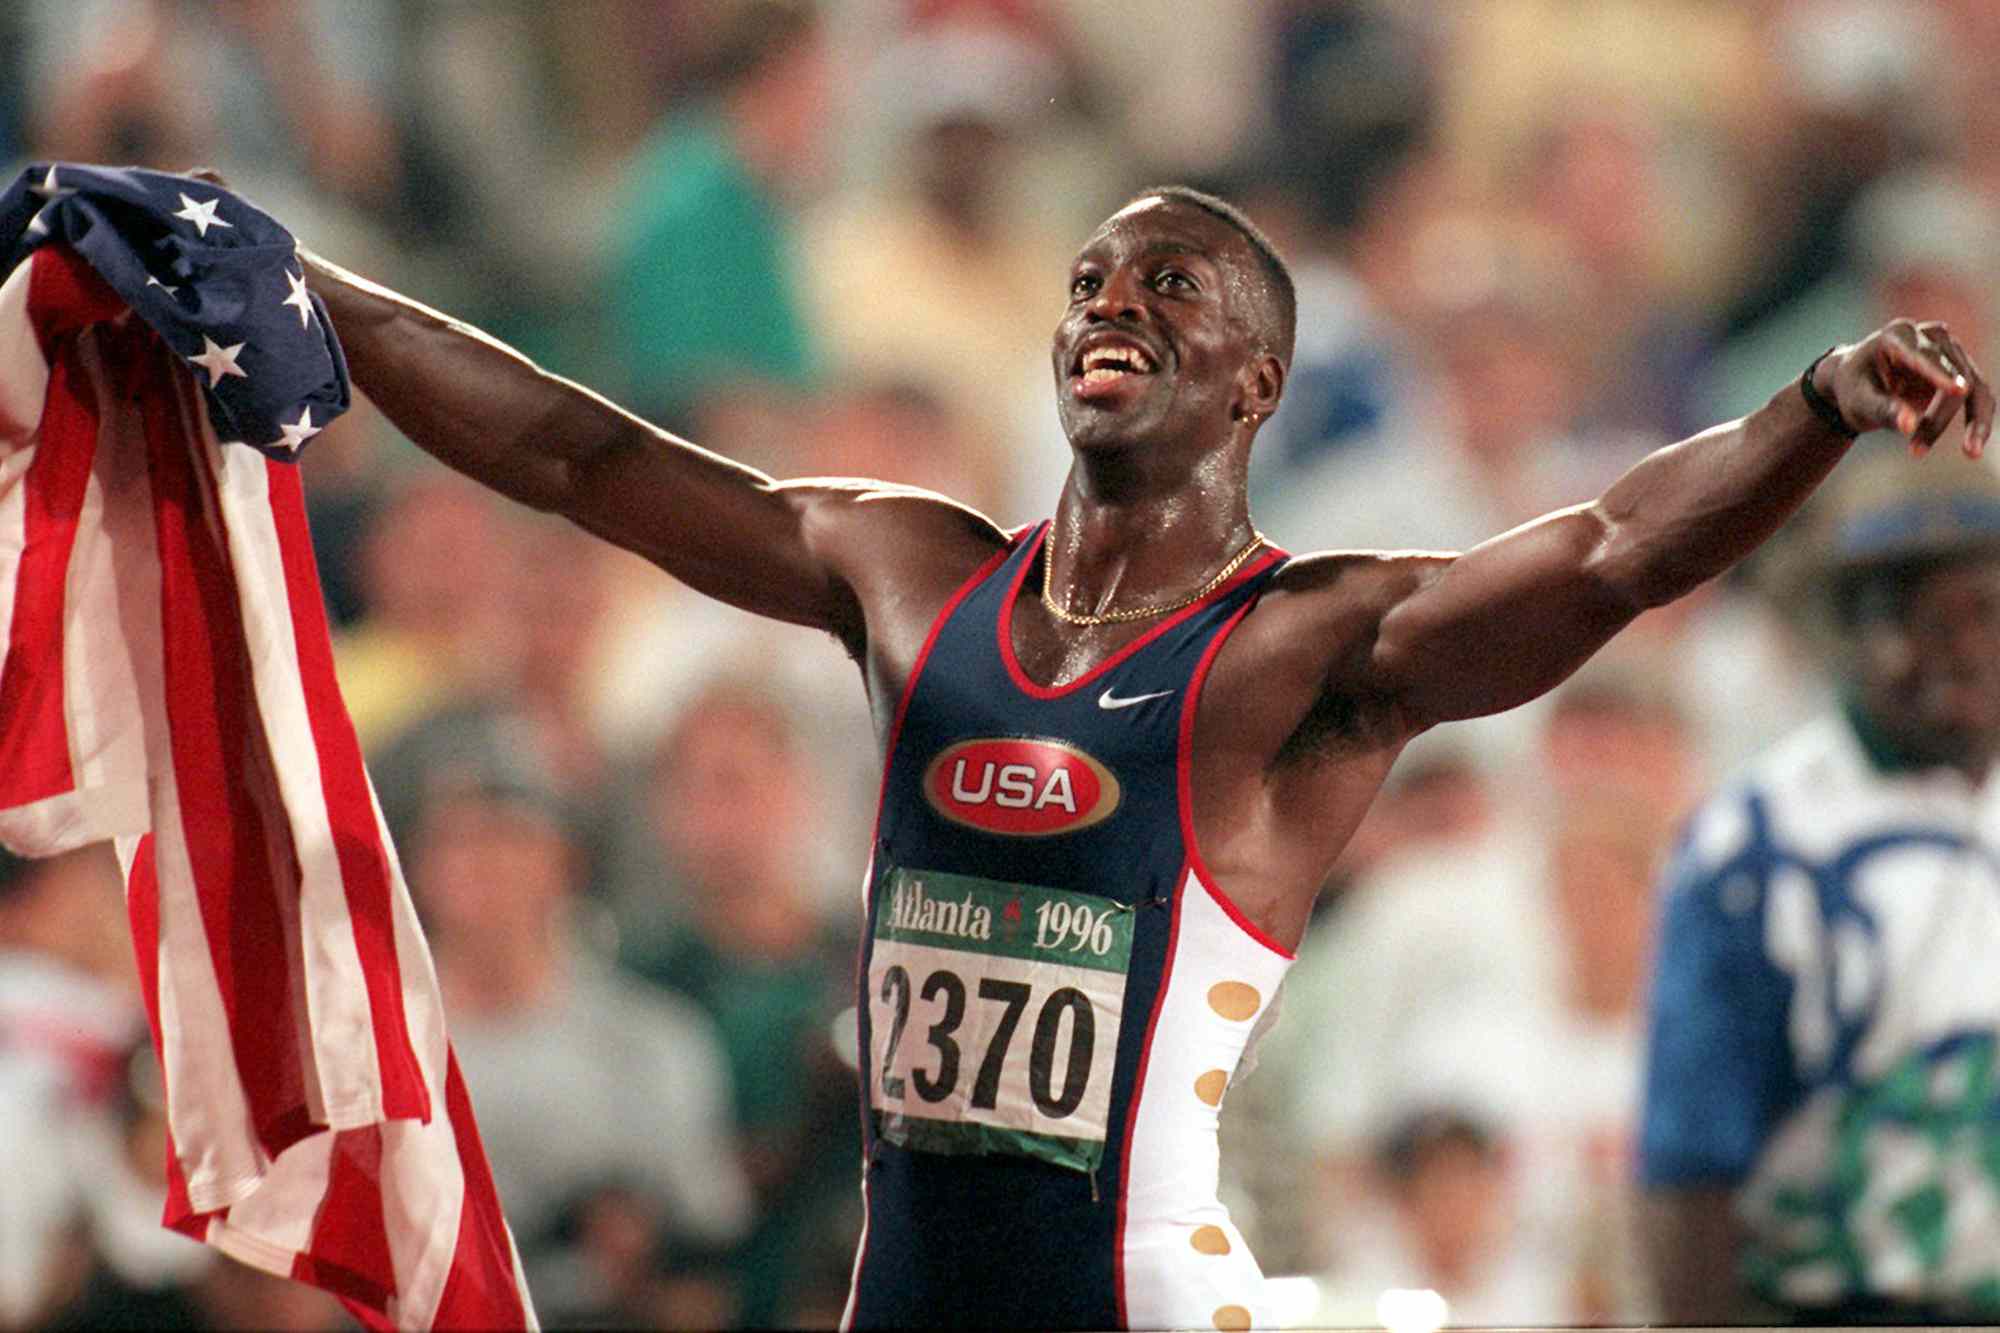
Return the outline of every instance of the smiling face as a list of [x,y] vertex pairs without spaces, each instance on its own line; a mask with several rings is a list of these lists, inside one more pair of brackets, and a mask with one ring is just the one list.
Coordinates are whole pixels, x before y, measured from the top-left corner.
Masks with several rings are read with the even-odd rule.
[[1068,307],[1054,335],[1052,353],[1061,421],[1073,448],[1189,445],[1204,453],[1226,440],[1248,413],[1266,417],[1276,404],[1284,373],[1267,329],[1260,327],[1260,262],[1244,236],[1221,218],[1189,204],[1148,195],[1114,214],[1087,243],[1071,267]]

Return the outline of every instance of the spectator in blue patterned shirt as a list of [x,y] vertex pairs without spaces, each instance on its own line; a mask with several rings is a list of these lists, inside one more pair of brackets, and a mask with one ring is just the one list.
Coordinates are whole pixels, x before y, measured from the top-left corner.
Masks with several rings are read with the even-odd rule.
[[1688,826],[1669,871],[1655,973],[1640,1165],[1651,1211],[1654,1272],[1668,1322],[1703,1323],[1794,1317],[1810,1322],[1991,1323],[2000,1318],[2000,1126],[2000,968],[2000,791],[1992,776],[2000,741],[2000,480],[1987,468],[1915,468],[1886,448],[1843,467],[1823,514],[1822,582],[1841,638],[1842,706],[1778,743],[1708,802]]

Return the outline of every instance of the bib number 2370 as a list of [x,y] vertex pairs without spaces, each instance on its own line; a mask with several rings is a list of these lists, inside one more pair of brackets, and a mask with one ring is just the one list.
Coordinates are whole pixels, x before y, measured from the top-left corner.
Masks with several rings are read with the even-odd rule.
[[1132,912],[1124,906],[1096,896],[897,867],[888,873],[878,899],[868,996],[871,1013],[871,1101],[881,1136],[902,1146],[943,1153],[999,1152],[1026,1155],[1088,1172],[1102,1161],[1112,1073],[1132,944]]

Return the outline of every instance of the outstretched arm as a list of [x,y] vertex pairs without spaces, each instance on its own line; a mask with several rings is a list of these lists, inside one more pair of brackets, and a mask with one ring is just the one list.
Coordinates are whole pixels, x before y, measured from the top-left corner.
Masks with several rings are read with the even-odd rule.
[[[854,643],[860,634],[861,612],[840,553],[858,548],[854,530],[869,515],[909,514],[909,505],[866,507],[863,501],[898,488],[828,481],[783,483],[657,429],[583,387],[546,371],[481,332],[302,251],[312,289],[326,301],[356,384],[410,439],[448,465],[524,504],[566,516],[596,534],[651,560],[698,590],[749,611],[833,632]],[[955,511],[950,521],[962,527],[970,513]]]
[[[1510,708],[1558,684],[1639,612],[1677,598],[1725,570],[1776,531],[1841,459],[1852,438],[1818,415],[1794,383],[1756,412],[1648,455],[1594,502],[1563,510],[1501,535],[1451,560],[1416,566],[1411,585],[1384,614],[1364,665],[1369,689],[1394,702],[1410,729]],[[1832,352],[1815,367],[1814,385],[1854,433],[1889,427],[1909,436],[1914,451],[1926,452],[1964,407],[1966,454],[1979,456],[1993,425],[1994,395],[1977,368],[1941,325],[1897,321],[1858,344]]]

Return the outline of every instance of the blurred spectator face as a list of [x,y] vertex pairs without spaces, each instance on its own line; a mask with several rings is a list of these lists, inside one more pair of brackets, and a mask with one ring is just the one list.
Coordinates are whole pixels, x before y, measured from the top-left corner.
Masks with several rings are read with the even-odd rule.
[[206,1327],[215,1330],[260,1330],[271,1333],[328,1333],[353,1327],[337,1299],[327,1292],[248,1267],[230,1258],[211,1264],[192,1291],[207,1320]]
[[1373,185],[1367,207],[1346,239],[1345,253],[1356,274],[1391,318],[1418,324],[1435,312],[1437,296],[1432,252],[1439,229],[1449,227],[1460,206],[1458,186],[1438,151],[1417,151]]
[[1923,160],[1879,179],[1857,199],[1843,230],[1857,270],[1867,275],[1877,314],[1884,319],[1907,316],[1945,321],[1964,346],[1984,355],[1994,330],[1992,274],[2000,260],[2000,210],[1957,161]]
[[67,964],[116,989],[136,993],[137,983],[126,919],[122,882],[108,849],[98,846],[31,863],[0,889],[0,947],[21,948]]
[[699,888],[702,900],[748,894],[797,893],[803,866],[802,848],[812,837],[807,774],[781,708],[752,694],[723,688],[697,697],[680,723],[669,731],[657,760],[651,794],[653,820],[673,865]]
[[1485,1261],[1501,1247],[1512,1209],[1505,1155],[1479,1132],[1453,1124],[1424,1132],[1397,1157],[1391,1167],[1391,1196],[1407,1237],[1423,1263],[1424,1275],[1449,1299],[1455,1287],[1472,1279]]
[[793,41],[773,62],[768,76],[761,84],[761,98],[769,112],[779,156],[789,177],[809,181],[820,175],[825,162],[826,132],[831,104],[828,53],[823,35],[817,25]]
[[293,16],[302,6],[295,0],[211,0],[211,7],[218,21],[227,26],[254,35]]
[[1427,843],[1447,841],[1477,832],[1490,822],[1493,812],[1492,794],[1484,776],[1470,761],[1429,765],[1403,781],[1392,799],[1397,809],[1396,820],[1404,843]]
[[657,1328],[718,1329],[738,1326],[740,1303],[732,1283],[713,1267],[694,1269],[676,1269],[656,1279],[647,1308],[650,1323]]
[[1854,683],[1861,708],[1901,754],[1920,764],[1947,765],[1982,773],[2000,742],[2000,559],[1985,555],[1867,575],[1855,592],[1852,615],[1855,631]]
[[492,496],[457,478],[432,476],[399,488],[369,534],[365,548],[366,602],[369,615],[387,625],[430,633],[449,633],[480,619],[505,614],[515,582],[514,546]]
[[673,430],[684,431],[694,439],[728,441],[731,458],[777,475],[792,476],[811,474],[833,475],[801,455],[801,447],[813,441],[815,426],[812,410],[816,402],[787,385],[753,379],[716,384],[705,390],[691,409],[687,420],[667,423]]
[[609,612],[612,596],[604,542],[567,523],[539,525],[526,541],[514,591],[515,610],[523,637],[523,685],[528,688],[561,702],[588,661],[596,642],[596,631]]
[[829,397],[810,434],[812,471],[829,476],[863,477],[928,488],[978,506],[988,500],[994,488],[991,477],[980,467],[977,448],[939,401],[922,390],[896,385],[875,385]]
[[1394,771],[1343,851],[1336,869],[1337,877],[1355,878],[1390,857],[1418,848],[1475,836],[1491,825],[1495,812],[1494,794],[1485,773],[1468,757],[1459,753],[1405,758]]
[[1006,169],[1011,138],[998,126],[985,120],[966,117],[944,120],[921,131],[913,148],[915,174],[921,195],[944,216],[974,226],[986,215],[996,180]]
[[1544,759],[1559,802],[1583,800],[1609,792],[1646,814],[1646,822],[1657,829],[1669,825],[1690,807],[1699,771],[1697,741],[1686,719],[1663,702],[1585,687],[1559,693],[1542,741]]
[[1808,166],[1860,180],[1876,175],[1922,140],[1939,102],[1932,74],[1947,56],[1940,46],[1944,34],[1929,7],[1887,3],[1883,0],[1788,0],[1767,6],[1769,54],[1776,88],[1790,113],[1799,118],[1798,135]]
[[411,891],[441,936],[546,931],[569,897],[579,856],[562,825],[551,813],[519,797],[468,791],[434,796],[421,818],[412,862]]
[[[1635,125],[1608,118],[1588,116],[1560,121],[1544,149],[1532,197],[1537,212],[1568,241],[1575,259],[1601,280],[1651,276],[1657,256],[1659,210],[1656,206],[1656,183],[1647,145]],[[1636,315],[1637,311],[1605,313]]]
[[650,1274],[654,1253],[659,1243],[661,1227],[656,1208],[635,1191],[608,1187],[583,1203],[578,1224],[580,1245],[598,1270],[604,1288],[624,1294],[641,1287]]
[[1532,447],[1554,431],[1569,403],[1573,387],[1558,344],[1540,317],[1503,302],[1496,302],[1448,318],[1442,331],[1445,362],[1464,429],[1461,433],[1462,446],[1499,469],[1524,460]]
[[786,195],[809,194],[826,167],[827,130],[832,106],[829,58],[823,27],[817,20],[775,16],[784,5],[761,6],[753,0],[738,21],[746,26],[729,40],[753,46],[759,39],[748,28],[762,22],[796,30],[772,38],[774,45],[755,56],[754,63],[727,92],[725,102],[738,128],[737,143],[747,162],[770,190]]

